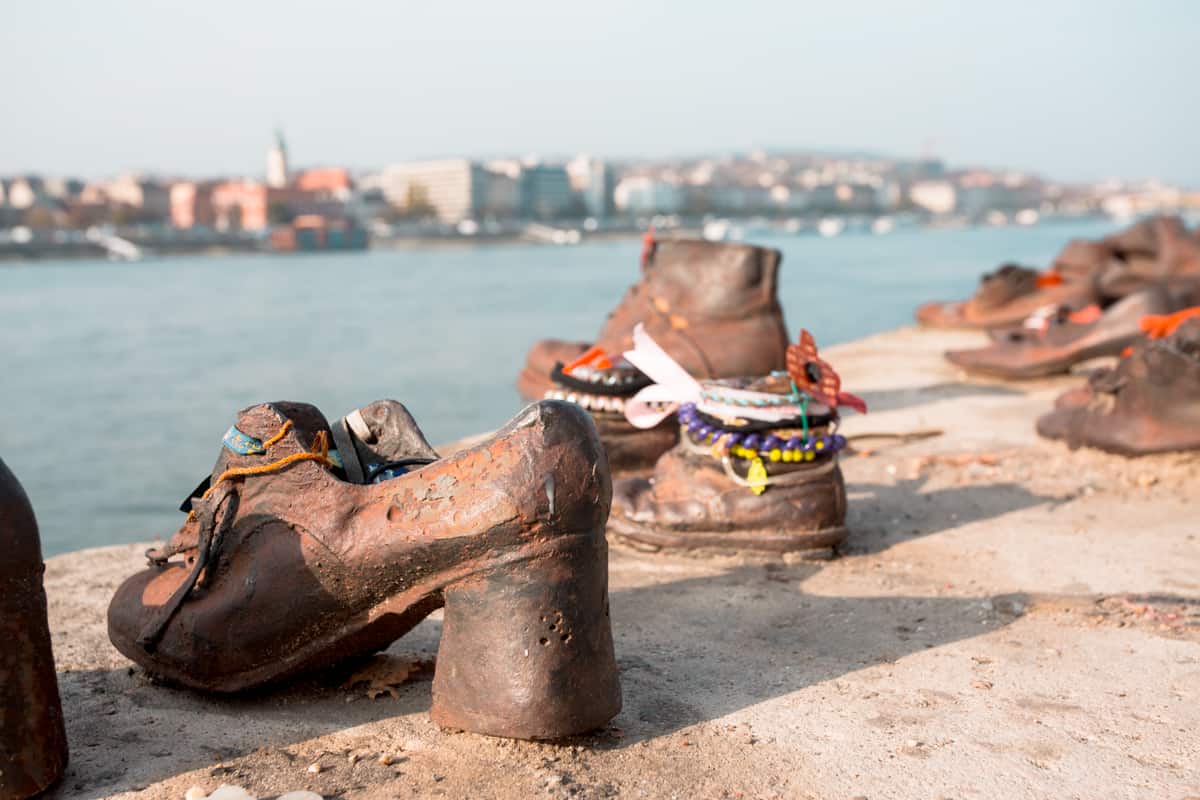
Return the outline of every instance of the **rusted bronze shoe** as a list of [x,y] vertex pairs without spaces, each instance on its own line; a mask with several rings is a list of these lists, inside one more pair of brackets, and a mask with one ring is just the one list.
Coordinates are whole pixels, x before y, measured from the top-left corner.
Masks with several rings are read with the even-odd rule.
[[[678,445],[660,458],[651,477],[616,480],[609,532],[617,540],[642,549],[726,552],[752,551],[778,553],[835,547],[845,539],[846,498],[843,477],[834,451],[817,456],[812,461],[784,462],[762,461],[763,475],[752,476],[753,459],[713,454],[711,446],[699,441],[694,433],[686,432]],[[760,484],[767,490],[760,495],[752,489]]]
[[690,240],[648,240],[643,256],[643,277],[629,291],[611,314],[593,344],[544,339],[531,348],[516,385],[526,399],[557,398],[581,402],[593,414],[614,475],[647,473],[664,452],[678,441],[674,424],[641,431],[625,422],[618,405],[629,395],[630,381],[638,381],[637,371],[619,367],[611,371],[584,369],[564,380],[564,372],[589,352],[606,354],[615,361],[632,345],[631,332],[640,322],[691,375],[707,379],[759,374],[782,368],[788,336],[777,294],[779,251],[747,245]]
[[1175,310],[1170,293],[1164,286],[1152,286],[1117,302],[1104,311],[1095,305],[1076,313],[1063,308],[1043,319],[1041,326],[1010,330],[1000,339],[984,347],[949,351],[945,355],[947,360],[971,373],[1011,379],[1029,379],[1068,372],[1071,367],[1094,358],[1117,355],[1144,335],[1139,322],[1145,315],[1170,313]]
[[1063,440],[1072,448],[1087,446],[1127,456],[1135,456],[1163,452],[1200,449],[1200,318],[1185,322],[1171,335],[1162,339],[1141,341],[1114,369],[1095,373],[1085,390],[1060,399],[1056,409],[1038,420],[1036,429],[1044,437]]
[[68,749],[47,620],[47,602],[43,587],[44,568],[37,525],[29,500],[13,474],[0,459],[0,561],[0,675],[0,800],[18,800],[40,794],[60,779],[68,761]]
[[613,476],[645,474],[658,458],[679,440],[676,425],[667,422],[646,430],[639,429],[630,424],[624,414],[624,404],[650,381],[631,365],[622,361],[613,364],[596,348],[591,351],[595,357],[567,365],[557,364],[552,372],[553,388],[546,392],[546,399],[564,400],[580,405],[591,414],[606,450]]
[[782,367],[788,336],[777,294],[778,269],[781,257],[779,251],[743,244],[671,239],[647,242],[641,280],[627,291],[592,344],[545,339],[532,346],[517,382],[519,392],[528,400],[542,399],[554,386],[551,376],[556,364],[569,364],[593,346],[615,356],[632,346],[631,333],[639,322],[686,369],[697,378],[715,378],[762,374]]
[[1111,252],[1111,256],[1099,272],[1096,285],[1103,296],[1111,298],[1125,297],[1150,285],[1161,284],[1172,286],[1192,284],[1200,279],[1200,242],[1190,233],[1181,219],[1173,216],[1157,216],[1146,219],[1119,233],[1106,238],[1104,242]]
[[635,349],[624,355],[656,381],[626,404],[626,413],[633,424],[652,425],[659,416],[675,411],[681,435],[679,444],[660,458],[651,477],[620,480],[616,482],[609,531],[617,540],[652,549],[788,552],[837,546],[845,537],[846,494],[837,455],[847,442],[837,431],[839,404],[866,410],[861,400],[840,390],[840,380],[829,364],[819,358],[813,338],[804,330],[799,343],[788,348],[787,370],[752,379],[728,379],[695,383],[639,330]]
[[[116,647],[155,676],[193,688],[227,693],[247,689],[384,648],[441,606],[445,611],[433,688],[432,718],[442,726],[516,738],[558,738],[604,725],[620,708],[620,693],[610,631],[604,529],[612,491],[605,456],[590,419],[579,407],[558,401],[532,404],[488,441],[429,464],[431,450],[401,405],[386,401],[340,421],[338,458],[327,450],[331,430],[315,407],[290,403],[263,404],[241,411],[206,490],[191,503],[194,512],[165,549],[149,553],[153,565],[120,586],[109,608],[109,636]],[[365,484],[345,481],[350,450],[357,452]]]
[[932,302],[919,307],[915,315],[918,323],[926,327],[945,328],[984,329],[1019,325],[1028,317],[1041,309],[1066,306],[1072,309],[1082,308],[1096,301],[1097,295],[1093,279],[1075,274],[1064,276],[1055,272],[1043,273],[1013,264],[1005,264],[995,271],[984,275],[975,294],[964,302]]

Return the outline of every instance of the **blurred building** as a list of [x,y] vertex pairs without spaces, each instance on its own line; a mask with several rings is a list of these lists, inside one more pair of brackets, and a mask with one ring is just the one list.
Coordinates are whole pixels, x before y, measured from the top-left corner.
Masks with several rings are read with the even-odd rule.
[[38,204],[47,197],[43,180],[38,176],[18,176],[9,180],[5,192],[7,205],[15,209],[21,210],[28,209]]
[[45,194],[58,200],[67,201],[77,198],[84,188],[84,182],[75,178],[63,177],[49,177],[44,180],[43,184]]
[[273,225],[288,224],[300,216],[317,216],[332,220],[339,220],[348,216],[347,204],[322,192],[307,191],[295,186],[276,188],[252,180],[235,180],[212,185],[210,199],[215,227],[221,230],[262,231]]
[[964,172],[958,179],[958,190],[957,211],[972,219],[979,219],[994,211],[1009,213],[1038,208],[1043,198],[1042,184],[1020,173],[998,174],[982,170]]
[[878,205],[878,191],[877,187],[862,183],[831,183],[814,187],[809,191],[807,209],[817,212],[863,213],[875,210]]
[[397,208],[413,212],[427,207],[440,221],[451,224],[479,217],[486,178],[485,169],[479,164],[467,159],[449,159],[436,161],[412,162],[390,165],[383,170],[379,179],[380,187],[389,203]]
[[625,177],[617,183],[613,193],[615,207],[624,213],[634,215],[675,214],[683,211],[686,204],[686,194],[683,187],[677,182],[642,175]]
[[112,181],[100,184],[99,189],[107,199],[109,204],[124,207],[131,210],[137,218],[146,221],[166,221],[170,218],[171,210],[170,194],[168,188],[159,181],[132,175],[127,175]]
[[204,227],[213,227],[216,222],[216,214],[213,202],[213,190],[217,182],[178,182],[172,185],[170,191],[171,223],[176,228],[187,229],[199,226]]
[[540,220],[552,220],[574,215],[576,200],[566,168],[561,165],[536,164],[523,167],[520,178],[520,211],[522,217]]
[[235,180],[216,184],[211,189],[209,195],[215,227],[221,230],[260,230],[266,228],[268,221],[268,186],[256,182],[245,180]]
[[925,180],[913,183],[909,188],[909,200],[915,205],[935,215],[949,214],[955,211],[957,203],[957,192],[955,186],[948,180]]
[[266,161],[266,182],[269,187],[281,189],[287,186],[289,182],[288,164],[286,146],[280,131],[276,129],[273,142],[267,152]]
[[[769,189],[758,185],[709,185],[694,188],[690,195],[694,198],[697,193],[702,193],[705,199],[696,210],[701,210],[730,215],[755,214],[769,210],[774,204]],[[699,204],[694,200],[689,205],[694,207]]]
[[613,196],[616,184],[616,172],[608,162],[586,156],[579,156],[566,165],[573,192],[581,199],[584,213],[589,217],[602,220],[611,216],[614,211]]
[[303,191],[323,194],[341,199],[347,199],[354,188],[354,183],[348,169],[339,167],[308,169],[300,172],[295,181],[294,187]]
[[521,214],[521,202],[520,169],[509,169],[502,166],[495,168],[490,164],[485,169],[479,188],[480,194],[478,209],[479,216],[484,219],[503,220],[515,218]]

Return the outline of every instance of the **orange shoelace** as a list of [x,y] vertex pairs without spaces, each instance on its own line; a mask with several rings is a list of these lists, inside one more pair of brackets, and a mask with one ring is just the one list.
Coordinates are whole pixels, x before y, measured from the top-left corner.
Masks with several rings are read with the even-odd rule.
[[1200,305],[1170,314],[1160,315],[1148,315],[1141,317],[1140,326],[1143,332],[1151,339],[1160,339],[1172,335],[1181,324],[1187,320],[1200,317]]
[[1068,314],[1068,320],[1073,323],[1078,324],[1089,324],[1099,319],[1102,315],[1102,310],[1099,305],[1093,304]]
[[1038,274],[1035,279],[1035,286],[1040,289],[1058,286],[1064,283],[1064,279],[1060,273],[1053,269]]
[[644,269],[650,258],[654,253],[656,246],[655,229],[652,223],[648,228],[642,239],[642,249],[640,257],[640,266]]
[[[338,465],[329,457],[329,445],[326,431],[319,431],[314,438],[312,450],[292,454],[264,465],[241,467],[232,467],[226,470],[212,482],[208,489],[201,495],[200,500],[206,500],[224,480],[272,473],[279,471],[292,464],[304,461],[315,461],[331,469]],[[276,434],[264,442],[264,448],[268,448],[280,441],[293,426],[293,421],[287,420]],[[196,511],[192,510],[188,516],[188,521],[194,518]]]
[[563,374],[570,374],[575,369],[584,366],[588,366],[601,370],[611,368],[613,365],[603,349],[596,345],[588,350],[581,356],[562,368]]

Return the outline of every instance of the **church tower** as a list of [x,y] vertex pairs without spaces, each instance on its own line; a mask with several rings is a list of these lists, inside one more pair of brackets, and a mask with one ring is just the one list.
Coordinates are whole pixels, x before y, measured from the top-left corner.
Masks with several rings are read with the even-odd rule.
[[266,184],[272,188],[282,188],[287,186],[289,178],[286,147],[281,132],[277,129],[274,136],[274,142],[267,152],[266,167]]

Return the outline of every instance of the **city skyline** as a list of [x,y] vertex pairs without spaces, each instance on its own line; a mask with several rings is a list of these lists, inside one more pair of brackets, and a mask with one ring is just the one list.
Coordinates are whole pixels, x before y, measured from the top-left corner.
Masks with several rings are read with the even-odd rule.
[[877,2],[840,10],[810,4],[752,3],[737,10],[620,1],[595,12],[527,2],[471,10],[352,5],[332,15],[324,7],[276,3],[161,8],[147,3],[74,4],[69,14],[45,7],[21,7],[0,32],[0,69],[13,77],[6,102],[21,122],[0,131],[0,175],[27,172],[95,177],[138,171],[159,174],[260,174],[264,132],[282,124],[298,164],[344,164],[360,170],[441,156],[590,153],[610,159],[655,158],[736,151],[875,151],[897,159],[933,155],[955,165],[1012,168],[1070,182],[1153,178],[1200,186],[1200,164],[1190,157],[1190,135],[1200,116],[1185,100],[1200,58],[1189,44],[1200,25],[1200,8],[1177,1],[1132,10],[1118,3],[1014,3],[997,10],[931,2],[918,15]]

